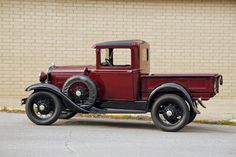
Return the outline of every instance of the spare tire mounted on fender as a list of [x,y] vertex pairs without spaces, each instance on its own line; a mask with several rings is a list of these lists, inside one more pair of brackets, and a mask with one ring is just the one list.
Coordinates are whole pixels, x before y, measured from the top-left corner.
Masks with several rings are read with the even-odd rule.
[[63,93],[67,95],[75,104],[85,109],[87,109],[93,106],[96,100],[97,96],[97,90],[96,86],[93,81],[89,78],[85,76],[72,76],[65,82],[62,89]]

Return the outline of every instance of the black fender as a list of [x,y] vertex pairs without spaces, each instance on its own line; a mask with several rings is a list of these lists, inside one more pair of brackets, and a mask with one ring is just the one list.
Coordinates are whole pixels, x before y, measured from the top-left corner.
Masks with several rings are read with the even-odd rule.
[[25,91],[30,91],[34,90],[36,92],[41,91],[45,91],[50,92],[58,96],[63,102],[65,106],[72,110],[78,112],[82,112],[86,113],[90,112],[78,106],[72,101],[57,87],[51,84],[45,83],[37,83],[39,84],[34,84],[26,88]]
[[178,84],[174,83],[167,83],[163,84],[157,87],[153,90],[149,96],[147,106],[147,110],[149,109],[153,102],[155,98],[158,94],[171,93],[178,93],[183,97],[184,97],[187,102],[186,104],[188,105],[189,110],[192,109],[193,109],[194,112],[198,114],[200,113],[197,108],[195,104],[192,100],[192,98],[189,92],[182,86]]

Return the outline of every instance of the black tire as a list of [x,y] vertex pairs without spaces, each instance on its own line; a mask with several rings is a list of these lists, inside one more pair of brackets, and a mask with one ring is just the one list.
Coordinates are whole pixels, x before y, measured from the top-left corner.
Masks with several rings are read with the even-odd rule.
[[71,111],[61,111],[59,118],[60,119],[69,119],[73,117],[77,114],[77,112]]
[[197,114],[192,110],[190,110],[190,114],[188,123],[187,124],[191,123],[196,117]]
[[[72,76],[65,82],[62,89],[63,93],[69,97],[75,104],[85,109],[88,109],[93,106],[97,98],[97,90],[96,86],[92,80],[86,76]],[[81,94],[80,96],[76,95],[78,90]]]
[[163,130],[164,131],[174,132],[178,131],[184,127],[187,123],[189,119],[189,109],[185,101],[180,96],[173,94],[166,94],[161,96],[154,102],[151,112],[152,119],[156,127],[157,127]]
[[[51,93],[43,91],[39,91],[41,92],[37,92],[30,95],[26,102],[25,108],[28,118],[34,123],[38,125],[49,125],[55,122],[58,118],[61,112],[61,103],[57,96]],[[43,107],[44,105],[44,109],[40,109],[41,104]],[[51,113],[51,115],[47,115],[50,113]],[[47,116],[49,117],[44,117]]]

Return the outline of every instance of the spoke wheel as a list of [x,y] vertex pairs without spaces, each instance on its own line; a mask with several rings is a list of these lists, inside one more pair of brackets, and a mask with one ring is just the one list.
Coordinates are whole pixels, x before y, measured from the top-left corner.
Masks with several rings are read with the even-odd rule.
[[152,118],[154,122],[155,125],[165,131],[177,131],[184,127],[187,123],[189,119],[189,110],[187,105],[182,98],[177,95],[171,94],[167,94],[160,97],[154,102],[152,110]]
[[26,113],[29,119],[36,124],[41,125],[48,125],[54,123],[58,118],[61,111],[61,104],[59,100],[54,94],[47,92],[36,92],[38,93],[33,93],[27,100],[25,108],[26,108]]
[[85,109],[90,109],[88,108],[92,107],[96,100],[97,96],[97,90],[96,86],[91,79],[85,76],[73,76],[67,80],[64,84],[62,89],[63,93],[69,97],[76,105]]

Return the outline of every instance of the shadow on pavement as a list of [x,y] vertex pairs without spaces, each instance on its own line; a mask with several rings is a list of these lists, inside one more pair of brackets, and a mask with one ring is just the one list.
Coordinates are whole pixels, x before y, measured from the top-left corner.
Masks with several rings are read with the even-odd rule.
[[58,121],[55,125],[76,126],[99,126],[112,127],[123,128],[138,129],[136,128],[145,129],[156,129],[156,128],[152,122],[148,121],[136,121],[130,120],[110,119],[92,118],[85,119],[83,118],[72,118],[74,119],[66,120],[62,120]]
[[[62,126],[87,126],[94,127],[98,126],[107,127],[125,128],[134,129],[142,129],[153,130],[162,131],[158,128],[156,128],[152,121],[134,120],[109,119],[93,118],[72,118],[74,119],[66,120],[60,120],[56,123],[53,125]],[[178,132],[201,133],[236,133],[231,130],[226,129],[224,128],[228,126],[223,127],[219,125],[215,125],[199,124],[193,123],[186,126],[181,130]]]

